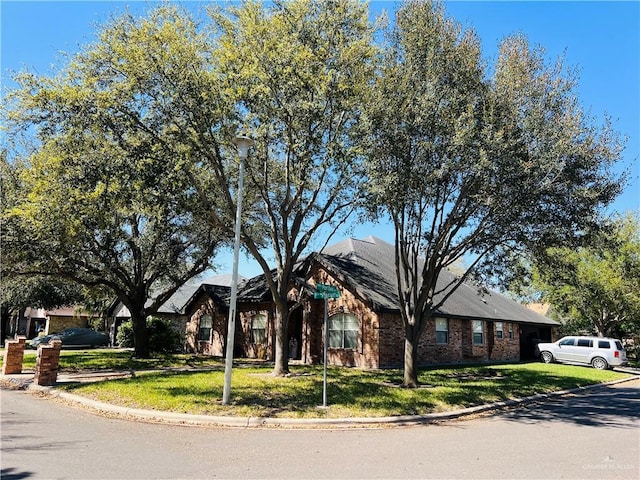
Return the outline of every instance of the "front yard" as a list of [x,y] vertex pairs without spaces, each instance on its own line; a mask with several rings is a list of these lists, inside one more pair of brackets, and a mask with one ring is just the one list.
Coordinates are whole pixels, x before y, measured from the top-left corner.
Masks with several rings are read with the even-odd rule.
[[[93,350],[89,351],[63,351],[60,359],[61,373],[110,370],[135,372],[134,377],[93,383],[60,384],[58,388],[98,400],[129,407],[198,414],[273,417],[368,417],[421,414],[439,412],[615,380],[625,378],[625,374],[584,367],[536,363],[436,368],[423,369],[418,377],[423,387],[416,390],[397,387],[403,375],[400,370],[366,371],[350,368],[330,368],[328,376],[328,409],[318,409],[322,402],[322,366],[291,365],[291,376],[273,378],[270,365],[239,361],[233,370],[231,405],[225,406],[221,403],[224,378],[223,359],[188,355],[172,355],[149,360],[132,359],[129,351]],[[35,368],[35,355],[29,351],[25,356],[24,369]]]

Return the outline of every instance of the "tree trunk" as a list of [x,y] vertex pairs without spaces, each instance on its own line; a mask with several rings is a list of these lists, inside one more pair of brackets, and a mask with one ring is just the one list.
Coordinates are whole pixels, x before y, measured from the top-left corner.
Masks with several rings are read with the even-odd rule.
[[609,315],[607,309],[603,308],[600,313],[600,317],[597,321],[593,322],[594,328],[598,337],[603,337],[607,336],[609,323]]
[[9,329],[11,313],[10,309],[6,306],[2,306],[0,313],[1,320],[0,333],[0,346],[4,346],[5,339],[9,337]]
[[419,336],[413,334],[413,328],[407,326],[406,330],[405,341],[404,364],[404,370],[403,387],[410,388],[416,388],[419,386],[418,379],[417,358],[418,346],[418,340]]
[[285,301],[284,305],[278,304],[276,308],[274,321],[275,325],[275,345],[274,367],[272,375],[276,376],[283,376],[289,373],[288,360],[288,342],[287,338],[288,320],[288,306]]
[[146,322],[146,317],[142,314],[135,314],[132,312],[132,323],[134,335],[135,358],[150,358],[150,352],[147,327]]

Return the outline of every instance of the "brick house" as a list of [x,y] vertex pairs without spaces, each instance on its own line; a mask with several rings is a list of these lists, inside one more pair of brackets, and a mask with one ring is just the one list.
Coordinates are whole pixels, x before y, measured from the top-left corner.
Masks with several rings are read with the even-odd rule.
[[[326,248],[320,253],[311,255],[297,267],[298,281],[291,286],[290,299],[293,310],[289,320],[290,357],[303,363],[321,363],[323,357],[324,301],[313,299],[313,286],[318,283],[333,285],[340,291],[340,298],[328,300],[329,334],[328,360],[332,364],[370,369],[402,366],[404,353],[404,333],[398,305],[393,246],[373,236],[363,240],[348,239]],[[553,340],[559,324],[497,293],[465,283],[449,297],[437,316],[429,322],[420,342],[418,356],[420,364],[448,364],[499,361],[516,361],[532,357],[536,342]],[[274,354],[274,308],[264,276],[257,276],[240,285],[238,295],[239,320],[236,324],[236,356],[272,359]],[[228,309],[229,288],[202,284],[182,309],[187,316],[187,344],[191,351],[215,355],[224,355]],[[444,286],[453,279],[450,272],[443,272],[441,279]]]
[[[202,285],[208,285],[219,286],[224,289],[230,291],[231,275],[217,275],[202,281],[191,281],[186,283],[175,292],[158,310],[153,316],[169,322],[176,331],[186,334],[185,342],[189,341],[189,317],[185,315],[184,308],[185,304],[192,298]],[[121,324],[130,320],[131,316],[128,308],[116,297],[106,311],[107,323],[107,329],[112,345],[117,345],[117,333]],[[185,348],[189,350],[195,350],[194,346],[185,344]],[[151,300],[146,303],[150,304]]]
[[27,308],[24,313],[24,318],[26,322],[25,331],[27,338],[33,338],[39,334],[46,335],[53,333],[58,333],[68,328],[88,328],[90,320],[97,319],[101,319],[100,314],[96,313],[87,312],[78,306],[68,306],[48,310],[41,308]]

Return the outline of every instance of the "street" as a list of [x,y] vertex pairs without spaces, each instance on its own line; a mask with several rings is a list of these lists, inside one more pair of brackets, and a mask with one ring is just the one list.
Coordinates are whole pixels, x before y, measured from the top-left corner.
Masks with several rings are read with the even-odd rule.
[[640,479],[640,380],[613,385],[485,416],[437,424],[399,428],[332,430],[226,429],[150,424],[103,417],[52,398],[45,398],[24,391],[2,390],[2,440],[1,451],[2,479],[117,479],[308,478],[369,479],[382,478],[547,479]]

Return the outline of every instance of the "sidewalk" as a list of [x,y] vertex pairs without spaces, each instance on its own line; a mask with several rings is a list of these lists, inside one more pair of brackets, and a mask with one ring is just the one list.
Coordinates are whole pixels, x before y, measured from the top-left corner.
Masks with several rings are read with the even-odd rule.
[[[189,414],[130,408],[119,406],[93,400],[52,387],[37,386],[33,384],[34,373],[26,370],[23,374],[0,376],[0,385],[12,388],[42,393],[63,399],[71,403],[85,407],[99,414],[118,417],[129,420],[180,425],[219,427],[250,428],[380,428],[396,426],[408,426],[440,422],[536,402],[555,397],[582,392],[611,385],[633,382],[635,388],[640,388],[640,376],[632,377],[607,383],[537,395],[471,407],[454,411],[421,415],[412,415],[385,417],[294,419],[286,418],[214,416]],[[135,376],[136,372],[110,371],[95,372],[63,373],[58,375],[57,384],[98,381]],[[640,374],[639,369],[624,369],[626,373]]]

